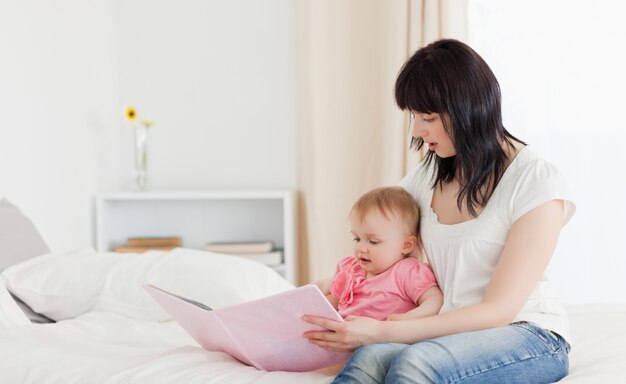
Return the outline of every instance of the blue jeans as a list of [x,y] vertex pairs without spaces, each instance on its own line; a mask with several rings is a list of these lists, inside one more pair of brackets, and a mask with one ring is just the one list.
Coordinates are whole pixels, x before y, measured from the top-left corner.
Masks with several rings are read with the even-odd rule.
[[561,336],[526,322],[519,322],[503,327],[479,331],[461,333],[422,341],[412,345],[400,344],[372,344],[357,349],[333,382],[334,384],[345,383],[391,383],[395,384],[408,383],[479,383],[483,384],[524,383],[540,384],[556,382],[567,375],[569,366],[568,354],[570,346]]

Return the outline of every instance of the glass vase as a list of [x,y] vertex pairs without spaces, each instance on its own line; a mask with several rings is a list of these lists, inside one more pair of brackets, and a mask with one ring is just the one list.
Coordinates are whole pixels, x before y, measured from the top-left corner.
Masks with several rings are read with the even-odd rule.
[[139,191],[145,190],[147,186],[147,174],[148,152],[148,127],[143,124],[138,124],[134,126],[135,152],[135,179],[136,185]]

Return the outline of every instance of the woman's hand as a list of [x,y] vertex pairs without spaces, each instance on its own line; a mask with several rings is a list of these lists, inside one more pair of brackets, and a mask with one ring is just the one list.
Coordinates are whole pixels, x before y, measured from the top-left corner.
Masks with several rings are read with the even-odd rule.
[[383,322],[366,317],[354,316],[349,316],[342,322],[327,319],[313,316],[303,316],[304,321],[321,327],[325,329],[321,331],[311,331],[305,332],[304,336],[312,343],[329,350],[340,352],[350,352],[359,347],[368,344],[379,342],[377,335]]

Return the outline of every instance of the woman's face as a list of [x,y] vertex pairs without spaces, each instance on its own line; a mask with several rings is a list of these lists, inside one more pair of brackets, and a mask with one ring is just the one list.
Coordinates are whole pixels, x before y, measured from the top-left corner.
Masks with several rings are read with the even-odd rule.
[[417,139],[422,138],[430,151],[434,151],[440,158],[447,158],[456,155],[455,149],[451,139],[445,130],[440,114],[436,113],[429,114],[412,112],[413,121],[412,126],[412,136]]

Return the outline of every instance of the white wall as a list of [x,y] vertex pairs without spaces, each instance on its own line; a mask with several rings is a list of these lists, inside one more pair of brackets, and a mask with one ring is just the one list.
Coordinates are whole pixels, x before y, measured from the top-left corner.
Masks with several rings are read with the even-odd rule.
[[128,104],[136,105],[140,114],[157,121],[152,130],[149,166],[149,186],[154,189],[295,188],[295,11],[290,0],[247,1],[159,0],[0,0],[0,193],[16,203],[36,224],[54,252],[93,244],[92,200],[95,193],[132,189],[132,138],[130,129],[123,124],[123,109]]
[[626,185],[623,156],[626,139],[626,121],[623,117],[626,61],[626,25],[622,22],[626,10],[626,3],[613,0],[599,0],[593,3],[567,0],[508,2],[493,0],[470,0],[469,43],[481,54],[496,73],[502,88],[505,126],[515,135],[528,142],[533,150],[548,158],[559,167],[569,182],[577,208],[574,218],[563,230],[557,250],[550,267],[561,296],[568,302],[614,302],[625,301],[626,244],[624,240],[626,211]]
[[51,2],[40,0],[0,1],[0,193],[18,205],[35,222],[51,249],[62,251],[90,243],[92,234],[91,197],[99,187],[114,187],[116,178],[109,173],[118,156],[109,156],[104,146],[116,141],[115,119],[111,115],[117,111],[117,89],[114,29],[112,25],[115,13],[114,3],[94,0],[62,0]]
[[[295,70],[296,60],[294,3],[290,0],[226,0],[220,1],[188,0],[178,1],[120,0],[119,36],[120,92],[122,104],[136,105],[139,113],[157,121],[151,130],[148,185],[154,189],[295,188],[295,115]],[[125,189],[133,189],[131,130],[123,130],[121,183]]]

